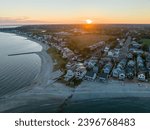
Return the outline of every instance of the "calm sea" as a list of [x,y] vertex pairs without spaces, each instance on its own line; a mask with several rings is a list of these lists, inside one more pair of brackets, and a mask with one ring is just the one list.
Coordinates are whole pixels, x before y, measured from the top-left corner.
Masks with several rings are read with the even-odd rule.
[[3,33],[0,32],[0,97],[5,95],[9,93],[11,93],[24,87],[26,87],[31,84],[34,78],[39,74],[41,65],[41,60],[39,56],[35,54],[23,55],[11,56],[7,56],[10,54],[22,53],[27,52],[32,52],[41,51],[42,47],[38,44],[34,42],[30,41],[23,37],[16,36],[15,34]]
[[27,105],[16,107],[12,109],[6,111],[4,112],[9,112],[13,113],[17,112],[36,113],[54,113],[52,112],[59,113],[98,113],[150,113],[150,98],[104,98],[100,99],[88,100],[74,102],[65,104],[62,108],[62,106],[53,105],[53,107],[50,103],[50,105],[42,105],[44,104],[48,104],[49,102],[50,101],[45,101],[37,103],[36,104],[30,103]]

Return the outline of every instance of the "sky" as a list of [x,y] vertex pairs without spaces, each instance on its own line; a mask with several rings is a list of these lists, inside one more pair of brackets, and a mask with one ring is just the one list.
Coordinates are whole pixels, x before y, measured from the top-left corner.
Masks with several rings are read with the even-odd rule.
[[111,24],[112,23],[117,23],[122,24],[120,23],[137,24],[150,24],[150,0],[0,0],[0,25],[7,24],[46,24],[64,24],[81,23],[85,23],[86,18],[87,19],[91,19],[95,24],[107,23]]

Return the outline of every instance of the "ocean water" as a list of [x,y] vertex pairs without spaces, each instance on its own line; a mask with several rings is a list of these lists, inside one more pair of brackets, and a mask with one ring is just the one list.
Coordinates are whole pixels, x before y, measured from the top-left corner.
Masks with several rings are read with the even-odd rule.
[[85,101],[73,102],[69,104],[64,107],[63,112],[67,112],[84,113],[88,113],[92,112],[97,113],[150,113],[150,98],[146,98],[140,97],[142,98],[136,97],[129,97],[127,98],[105,98],[90,100]]
[[15,91],[26,87],[30,85],[36,76],[39,74],[41,66],[41,60],[39,56],[35,54],[20,55],[12,56],[7,56],[10,54],[14,54],[30,52],[37,52],[41,51],[42,47],[38,44],[29,40],[26,39],[26,38],[15,35],[16,34],[2,33],[0,31],[0,97],[10,93],[15,92]]
[[133,97],[135,98],[105,98],[90,100],[86,100],[74,102],[68,103],[63,107],[55,105],[41,105],[43,104],[47,104],[50,102],[48,101],[40,102],[35,104],[31,103],[27,105],[16,107],[12,109],[4,111],[5,112],[9,112],[13,113],[17,112],[36,113],[150,113],[150,98],[139,98]]

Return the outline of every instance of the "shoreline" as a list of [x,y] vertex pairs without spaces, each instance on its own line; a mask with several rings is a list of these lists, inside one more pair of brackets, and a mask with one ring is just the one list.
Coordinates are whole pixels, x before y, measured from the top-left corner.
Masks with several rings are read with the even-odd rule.
[[42,50],[41,51],[36,53],[40,58],[41,60],[41,64],[40,73],[38,74],[37,75],[33,81],[33,85],[36,81],[38,84],[38,82],[42,84],[42,82],[44,83],[47,79],[47,83],[49,79],[51,76],[52,71],[53,73],[53,62],[52,58],[47,52],[48,48],[49,49],[48,45],[44,44],[37,40],[27,37],[25,37],[26,39],[37,43],[38,44],[42,47]]
[[47,51],[49,48],[49,46],[48,45],[41,42],[35,39],[33,39],[29,37],[22,35],[20,35],[16,33],[11,33],[14,34],[17,36],[19,36],[25,38],[25,39],[36,43],[40,45],[42,48],[39,52],[35,52],[35,54],[39,56],[41,60],[41,64],[40,71],[35,77],[30,85],[26,87],[32,87],[30,88],[38,86],[41,84],[42,85],[43,83],[43,86],[47,85],[47,83],[52,74],[51,74],[53,71],[53,61],[51,55],[48,54]]
[[37,106],[35,107],[40,107],[48,104],[51,108],[58,109],[62,106],[66,104],[70,104],[75,102],[95,99],[110,98],[121,98],[128,97],[126,98],[135,97],[140,97],[138,98],[145,97],[150,98],[150,84],[148,83],[144,83],[143,82],[144,86],[140,86],[139,87],[137,83],[126,83],[123,85],[118,81],[112,80],[112,82],[105,83],[95,82],[84,81],[76,88],[72,88],[68,87],[64,84],[56,82],[54,82],[51,78],[53,74],[52,69],[53,71],[53,61],[51,56],[47,53],[45,44],[31,38],[26,37],[24,36],[20,36],[37,43],[41,45],[42,46],[42,50],[41,51],[36,53],[41,59],[41,69],[39,75],[34,79],[32,84],[29,86],[23,89],[21,89],[13,93],[0,98],[0,112],[1,112],[13,109],[20,107],[26,106],[30,107],[31,104]]

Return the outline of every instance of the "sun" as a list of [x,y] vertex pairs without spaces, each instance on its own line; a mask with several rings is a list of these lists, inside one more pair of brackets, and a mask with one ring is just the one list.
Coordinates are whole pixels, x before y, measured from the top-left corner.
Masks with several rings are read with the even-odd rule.
[[85,22],[88,24],[92,24],[94,22],[90,19],[87,19]]

